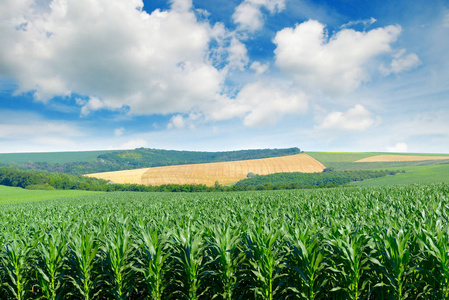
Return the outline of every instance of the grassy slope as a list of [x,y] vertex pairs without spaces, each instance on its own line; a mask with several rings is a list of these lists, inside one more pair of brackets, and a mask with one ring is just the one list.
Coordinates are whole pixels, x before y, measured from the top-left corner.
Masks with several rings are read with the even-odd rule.
[[18,164],[30,162],[45,162],[53,164],[58,163],[60,164],[74,162],[91,162],[96,161],[98,156],[105,153],[117,151],[116,150],[112,151],[104,150],[102,151],[91,151],[69,152],[59,152],[37,153],[0,153],[0,163],[4,164],[8,164],[12,162],[18,163]]
[[449,164],[445,164],[443,165],[433,165],[419,166],[401,167],[407,172],[402,174],[398,174],[394,176],[389,176],[381,178],[372,179],[360,182],[353,183],[353,185],[362,186],[374,186],[389,185],[400,184],[423,183],[449,182]]
[[[327,167],[331,167],[335,170],[383,170],[387,169],[392,170],[405,170],[407,173],[400,174],[353,183],[354,185],[367,186],[389,185],[398,184],[427,183],[442,182],[449,182],[449,160],[398,162],[379,162],[357,163],[354,161],[367,157],[384,154],[394,154],[392,153],[349,153],[327,152],[308,152],[306,153],[323,163]],[[408,153],[393,153],[397,155],[414,155],[433,156],[442,154]]]
[[416,153],[397,153],[375,152],[305,152],[309,155],[320,161],[322,163],[327,166],[327,164],[344,163],[351,163],[361,159],[373,156],[382,155],[401,155],[408,156],[406,155],[419,156],[443,156],[447,155],[449,160],[449,154],[438,154]]
[[96,192],[73,190],[53,190],[49,191],[39,190],[28,190],[20,188],[14,187],[9,187],[0,185],[0,205],[12,203],[33,202],[53,199],[62,198],[70,198],[88,195],[98,194],[102,192]]
[[348,162],[354,162],[361,159],[372,156],[377,155],[384,154],[382,153],[372,153],[352,152],[305,152],[325,165],[328,166],[329,163],[336,162],[341,162],[339,163]]

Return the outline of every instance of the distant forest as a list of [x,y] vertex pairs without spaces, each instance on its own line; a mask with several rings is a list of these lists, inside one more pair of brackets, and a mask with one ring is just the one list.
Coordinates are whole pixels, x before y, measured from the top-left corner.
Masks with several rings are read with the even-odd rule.
[[116,191],[162,192],[203,192],[226,191],[266,190],[285,189],[295,189],[337,187],[351,182],[397,174],[400,171],[332,171],[321,173],[280,173],[269,175],[257,176],[240,181],[234,185],[230,186],[222,186],[218,184],[212,187],[201,185],[188,185],[169,184],[158,186],[150,186],[135,184],[113,184],[109,183],[105,180],[76,175],[60,173],[53,173],[45,171],[27,170],[21,170],[8,167],[0,167],[0,185],[19,187],[30,189],[56,189],[67,190],[71,189],[109,192]]
[[300,148],[275,149],[242,150],[238,151],[214,152],[183,151],[140,148],[133,150],[126,150],[106,153],[98,156],[96,161],[92,162],[72,162],[60,164],[58,163],[53,164],[46,162],[11,163],[7,166],[23,170],[37,170],[78,175],[93,173],[115,171],[132,169],[163,166],[189,164],[220,162],[256,159],[292,155],[301,153]]

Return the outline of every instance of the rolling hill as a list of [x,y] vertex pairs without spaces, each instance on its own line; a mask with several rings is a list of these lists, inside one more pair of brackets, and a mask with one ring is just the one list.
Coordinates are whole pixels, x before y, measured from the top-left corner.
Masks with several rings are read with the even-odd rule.
[[201,164],[197,164],[170,166],[111,172],[89,174],[85,176],[109,180],[115,183],[132,183],[150,185],[175,184],[204,184],[212,187],[216,181],[223,185],[236,182],[247,177],[248,173],[252,173],[262,175],[285,172],[297,172],[310,173],[321,172],[326,168],[323,164],[306,154],[296,154],[287,156],[249,160],[224,162]]

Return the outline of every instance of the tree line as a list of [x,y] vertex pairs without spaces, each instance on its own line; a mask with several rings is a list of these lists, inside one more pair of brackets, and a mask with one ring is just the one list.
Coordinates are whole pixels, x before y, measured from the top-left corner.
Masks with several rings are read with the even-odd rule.
[[355,171],[351,170],[343,171],[332,171],[326,168],[325,172],[319,173],[301,173],[297,172],[285,173],[279,173],[260,176],[258,175],[239,181],[235,185],[242,188],[242,190],[262,190],[285,189],[295,189],[321,187],[334,187],[350,183],[351,182],[387,176],[388,175],[394,175],[398,173],[403,173],[406,171],[392,170],[361,170]]
[[21,170],[8,167],[0,167],[0,185],[25,188],[30,189],[49,189],[70,190],[70,189],[108,192],[119,191],[156,192],[214,192],[237,191],[264,190],[291,189],[320,188],[337,187],[355,181],[359,181],[391,175],[406,171],[391,171],[387,170],[379,171],[337,171],[318,173],[280,173],[268,175],[258,176],[242,180],[231,186],[221,186],[218,181],[213,187],[200,184],[166,184],[158,186],[135,184],[115,184],[102,179],[93,178],[77,175],[31,170]]

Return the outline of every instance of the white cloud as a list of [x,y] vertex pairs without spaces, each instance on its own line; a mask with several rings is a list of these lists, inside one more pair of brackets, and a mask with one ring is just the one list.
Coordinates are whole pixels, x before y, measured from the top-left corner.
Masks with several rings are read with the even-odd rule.
[[32,0],[5,0],[0,2],[0,33],[2,44],[10,46],[0,48],[0,75],[16,80],[20,92],[33,91],[36,99],[44,102],[56,96],[75,93],[91,98],[82,109],[82,115],[101,108],[117,109],[127,105],[131,114],[143,114],[187,112],[193,107],[212,100],[220,93],[226,74],[212,65],[208,59],[209,43],[216,33],[209,23],[197,20],[190,0],[172,0],[172,9],[166,11],[156,10],[149,14],[139,8],[144,7],[141,0],[128,1],[116,0],[41,1],[39,10]]
[[[172,9],[175,11],[180,12],[184,12],[189,11],[192,7],[192,0],[173,0],[171,1],[172,5]],[[141,1],[135,0],[133,1],[137,2],[139,2]]]
[[341,95],[355,90],[361,83],[369,80],[369,75],[363,67],[376,56],[392,51],[390,45],[396,40],[401,31],[401,26],[390,26],[375,29],[365,32],[361,32],[350,29],[343,29],[329,38],[324,25],[317,21],[310,20],[290,28],[285,28],[276,34],[274,42],[277,46],[275,50],[276,64],[283,72],[293,75],[297,82],[304,88],[321,91],[331,95]]
[[368,19],[353,21],[351,21],[347,23],[339,27],[341,28],[346,28],[361,24],[362,24],[366,27],[373,24],[378,21],[376,19],[372,17],[373,18]]
[[105,107],[106,105],[101,100],[96,97],[90,97],[88,101],[80,101],[78,100],[77,102],[82,105],[81,112],[81,116],[86,116],[91,112]]
[[121,127],[122,128],[116,128],[114,131],[114,136],[118,137],[123,135],[125,131],[125,128]]
[[262,64],[258,61],[256,61],[251,64],[250,69],[254,70],[258,76],[264,73],[268,70],[269,66],[269,64]]
[[393,152],[400,153],[408,152],[408,147],[406,143],[400,142],[401,143],[396,143],[395,145],[391,147],[387,147],[387,151],[389,152]]
[[361,131],[365,130],[374,125],[376,121],[373,119],[372,115],[366,108],[359,104],[358,103],[355,107],[350,109],[346,112],[333,112],[327,115],[319,126],[317,126],[318,129],[336,131]]
[[242,70],[245,68],[248,63],[249,59],[248,59],[246,46],[236,38],[234,36],[231,40],[230,47],[229,45],[228,52],[229,52],[228,59],[230,67],[234,67],[239,69]]
[[398,73],[410,70],[416,67],[421,64],[421,62],[417,55],[414,53],[410,53],[412,54],[405,55],[406,51],[406,49],[401,49],[398,53],[394,55],[394,58],[391,63],[389,67],[386,67],[382,64],[379,69],[383,75],[388,75],[392,73]]
[[185,121],[182,115],[177,115],[173,117],[172,117],[169,124],[167,126],[168,129],[176,128],[177,129],[181,129],[185,127]]
[[229,99],[223,98],[215,103],[213,109],[207,114],[207,118],[215,120],[227,120],[236,117],[243,118],[243,125],[251,127],[259,127],[269,125],[273,125],[281,118],[285,115],[292,114],[298,114],[306,112],[308,104],[306,96],[303,92],[295,90],[290,90],[287,88],[279,87],[261,82],[257,82],[246,85],[238,94],[235,99]]
[[262,8],[266,9],[272,14],[279,12],[285,9],[285,0],[245,0],[238,6],[237,6],[232,17],[235,24],[238,24],[240,30],[245,30],[250,32],[254,32],[262,28],[264,23],[264,16],[262,12]]

